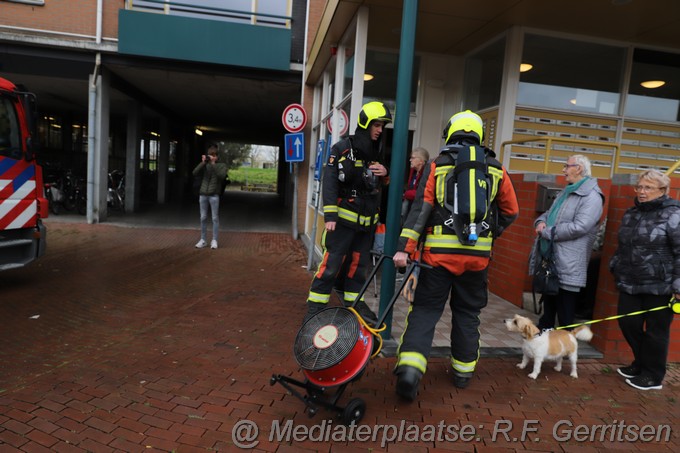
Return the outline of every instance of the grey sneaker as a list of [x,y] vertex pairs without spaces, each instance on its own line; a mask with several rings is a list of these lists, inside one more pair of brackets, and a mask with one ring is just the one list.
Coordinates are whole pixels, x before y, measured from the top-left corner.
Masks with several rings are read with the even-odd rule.
[[205,240],[201,239],[196,243],[195,248],[205,248],[207,246],[207,242]]
[[210,247],[212,249],[217,249],[218,247],[217,241],[213,239],[211,242]]

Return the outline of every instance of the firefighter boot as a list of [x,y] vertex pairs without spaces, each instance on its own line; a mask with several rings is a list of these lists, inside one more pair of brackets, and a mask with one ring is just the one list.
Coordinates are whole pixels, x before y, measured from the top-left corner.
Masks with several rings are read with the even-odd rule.
[[[354,308],[364,321],[368,324],[375,327],[378,318],[372,310],[368,306],[363,300],[359,300],[354,306]],[[345,307],[352,307],[352,302],[345,302]]]
[[307,301],[308,310],[303,319],[303,324],[305,323],[314,316],[321,311],[327,307],[327,304],[323,303],[319,303]]
[[458,373],[454,371],[453,378],[453,382],[455,387],[460,389],[464,389],[467,388],[471,380],[471,375],[463,375]]
[[417,395],[419,383],[423,375],[421,371],[414,367],[403,365],[396,367],[394,372],[397,376],[396,393],[401,397],[409,401],[414,401]]

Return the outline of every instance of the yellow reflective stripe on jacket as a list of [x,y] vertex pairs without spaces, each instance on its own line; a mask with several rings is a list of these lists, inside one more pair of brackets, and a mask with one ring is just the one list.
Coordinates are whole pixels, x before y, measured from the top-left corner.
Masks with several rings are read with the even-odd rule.
[[339,217],[349,222],[353,223],[357,223],[363,226],[370,226],[377,223],[379,219],[379,214],[377,213],[372,216],[361,216],[354,212],[344,208],[338,208],[337,212]]
[[349,210],[342,208],[338,208],[338,215],[339,217],[352,223],[357,223],[358,218],[358,214]]
[[308,300],[317,303],[324,303],[324,304],[328,303],[330,298],[330,294],[323,294],[310,291],[308,295]]
[[338,162],[342,162],[346,160],[348,160],[352,161],[355,167],[363,167],[364,165],[363,160],[359,159],[355,160],[348,159],[348,157],[342,155],[338,161]]
[[424,374],[426,371],[427,363],[427,359],[424,355],[417,352],[400,352],[398,360],[396,366],[410,366],[416,368]]
[[324,212],[327,213],[337,213],[338,211],[338,206],[336,205],[328,205],[324,206]]
[[404,228],[399,236],[402,237],[413,240],[417,242],[419,239],[420,235],[417,231],[410,229],[408,229]]
[[451,364],[454,370],[463,373],[471,373],[475,371],[477,360],[470,362],[465,362],[459,361],[452,357],[451,360]]
[[453,249],[472,250],[490,252],[491,250],[493,239],[492,237],[479,237],[475,245],[463,245],[455,234],[435,234],[433,231],[433,234],[427,234],[424,245],[427,248],[444,248]]

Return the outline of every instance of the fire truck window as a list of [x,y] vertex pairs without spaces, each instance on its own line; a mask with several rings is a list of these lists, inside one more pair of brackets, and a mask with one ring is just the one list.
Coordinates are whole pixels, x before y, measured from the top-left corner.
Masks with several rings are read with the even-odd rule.
[[13,108],[8,102],[7,100],[0,100],[0,154],[6,156],[16,158],[21,156],[21,151],[19,147],[18,132],[19,128]]

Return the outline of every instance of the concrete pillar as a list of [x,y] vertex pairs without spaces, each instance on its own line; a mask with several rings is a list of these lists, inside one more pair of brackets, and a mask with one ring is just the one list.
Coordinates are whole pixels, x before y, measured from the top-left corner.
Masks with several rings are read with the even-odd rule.
[[170,141],[169,132],[169,121],[165,118],[160,119],[160,145],[159,154],[157,160],[157,178],[158,184],[157,199],[158,203],[165,203],[166,200],[169,164],[169,145]]
[[126,144],[125,197],[125,212],[134,212],[138,210],[140,198],[140,169],[141,135],[141,129],[142,107],[140,103],[136,101],[131,101],[128,108]]
[[108,72],[105,68],[101,68],[101,74],[90,76],[90,83],[93,88],[91,92],[91,108],[89,114],[90,119],[88,123],[91,130],[88,131],[89,139],[88,163],[87,218],[88,223],[98,223],[106,219],[107,213],[107,205],[106,200],[108,185],[109,128],[110,88],[110,80]]

